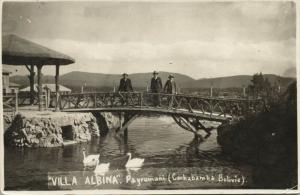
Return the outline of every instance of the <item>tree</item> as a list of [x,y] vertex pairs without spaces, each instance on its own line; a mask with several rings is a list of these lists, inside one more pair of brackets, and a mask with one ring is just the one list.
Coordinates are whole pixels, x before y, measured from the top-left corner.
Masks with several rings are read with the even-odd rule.
[[261,72],[253,75],[251,82],[252,82],[248,87],[248,92],[249,90],[253,97],[258,98],[258,97],[265,98],[271,95],[272,91],[272,87],[270,82],[268,78],[264,78],[263,74]]

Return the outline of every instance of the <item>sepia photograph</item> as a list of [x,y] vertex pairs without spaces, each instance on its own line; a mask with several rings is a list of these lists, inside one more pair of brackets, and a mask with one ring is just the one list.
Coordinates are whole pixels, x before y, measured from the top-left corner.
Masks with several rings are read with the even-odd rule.
[[46,193],[65,192],[76,194],[78,189],[99,193],[116,189],[118,193],[150,193],[153,189],[157,193],[172,193],[204,192],[208,190],[234,190],[260,190],[256,194],[265,190],[284,190],[288,193],[298,193],[297,76],[296,36],[297,32],[297,1],[152,1],[2,1],[2,76],[1,125],[2,133],[1,152],[3,157],[1,193],[42,191]]

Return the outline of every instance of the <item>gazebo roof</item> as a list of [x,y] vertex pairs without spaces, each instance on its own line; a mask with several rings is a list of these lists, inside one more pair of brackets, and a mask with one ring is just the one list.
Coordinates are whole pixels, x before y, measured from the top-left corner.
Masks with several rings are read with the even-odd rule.
[[11,71],[4,68],[2,68],[2,75],[3,73],[6,74],[11,74],[12,72]]
[[9,34],[11,35],[6,35],[2,37],[2,63],[9,65],[65,65],[70,64],[75,62],[74,59],[66,55],[45,47],[36,43],[27,40],[19,37],[13,34]]

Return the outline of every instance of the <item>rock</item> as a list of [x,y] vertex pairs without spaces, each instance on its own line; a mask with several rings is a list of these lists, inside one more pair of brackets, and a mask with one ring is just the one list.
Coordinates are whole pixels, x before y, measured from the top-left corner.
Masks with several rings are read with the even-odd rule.
[[[62,135],[63,131],[71,131],[69,139],[72,139],[78,142],[89,141],[92,136],[99,136],[100,132],[96,118],[90,113],[67,113],[63,116],[55,116],[57,115],[61,115],[61,113],[53,113],[53,117],[48,115],[44,117],[40,115],[36,116],[31,113],[29,118],[24,114],[20,113],[15,116],[12,123],[7,130],[4,135],[5,143],[12,146],[25,147],[48,147],[61,146],[64,142]],[[67,132],[66,136],[69,134]]]

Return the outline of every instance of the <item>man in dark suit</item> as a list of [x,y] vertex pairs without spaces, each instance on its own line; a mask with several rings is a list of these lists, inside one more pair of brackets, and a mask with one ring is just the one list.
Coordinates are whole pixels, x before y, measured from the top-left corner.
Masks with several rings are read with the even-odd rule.
[[159,94],[161,92],[162,88],[162,82],[160,77],[158,77],[158,73],[159,72],[155,71],[153,72],[153,76],[151,80],[151,84],[150,88],[152,93],[158,93],[158,94],[153,95],[153,102],[154,106],[161,106],[160,99],[160,98]]
[[122,97],[121,102],[123,106],[126,102],[126,105],[129,105],[129,96],[131,95],[126,93],[128,92],[132,92],[133,90],[133,88],[131,82],[132,81],[128,78],[128,74],[126,73],[124,73],[123,76],[124,77],[120,79],[120,83],[118,91],[119,92],[125,92],[124,94],[122,93],[123,94],[120,93],[121,99]]
[[[176,84],[174,80],[174,77],[171,73],[168,78],[169,78],[166,82],[164,86],[164,92],[168,94],[177,94],[177,89]],[[173,105],[174,102],[172,96],[168,96],[168,98],[169,108],[171,108],[175,105]]]
[[169,78],[166,82],[164,86],[164,92],[170,94],[177,94],[177,90],[176,83],[174,80],[174,77],[171,73],[168,78]]
[[129,74],[125,73],[124,72],[123,77],[124,78],[120,79],[120,83],[118,91],[121,92],[131,92],[133,91],[133,87],[132,86],[131,81],[128,77],[128,75]]

